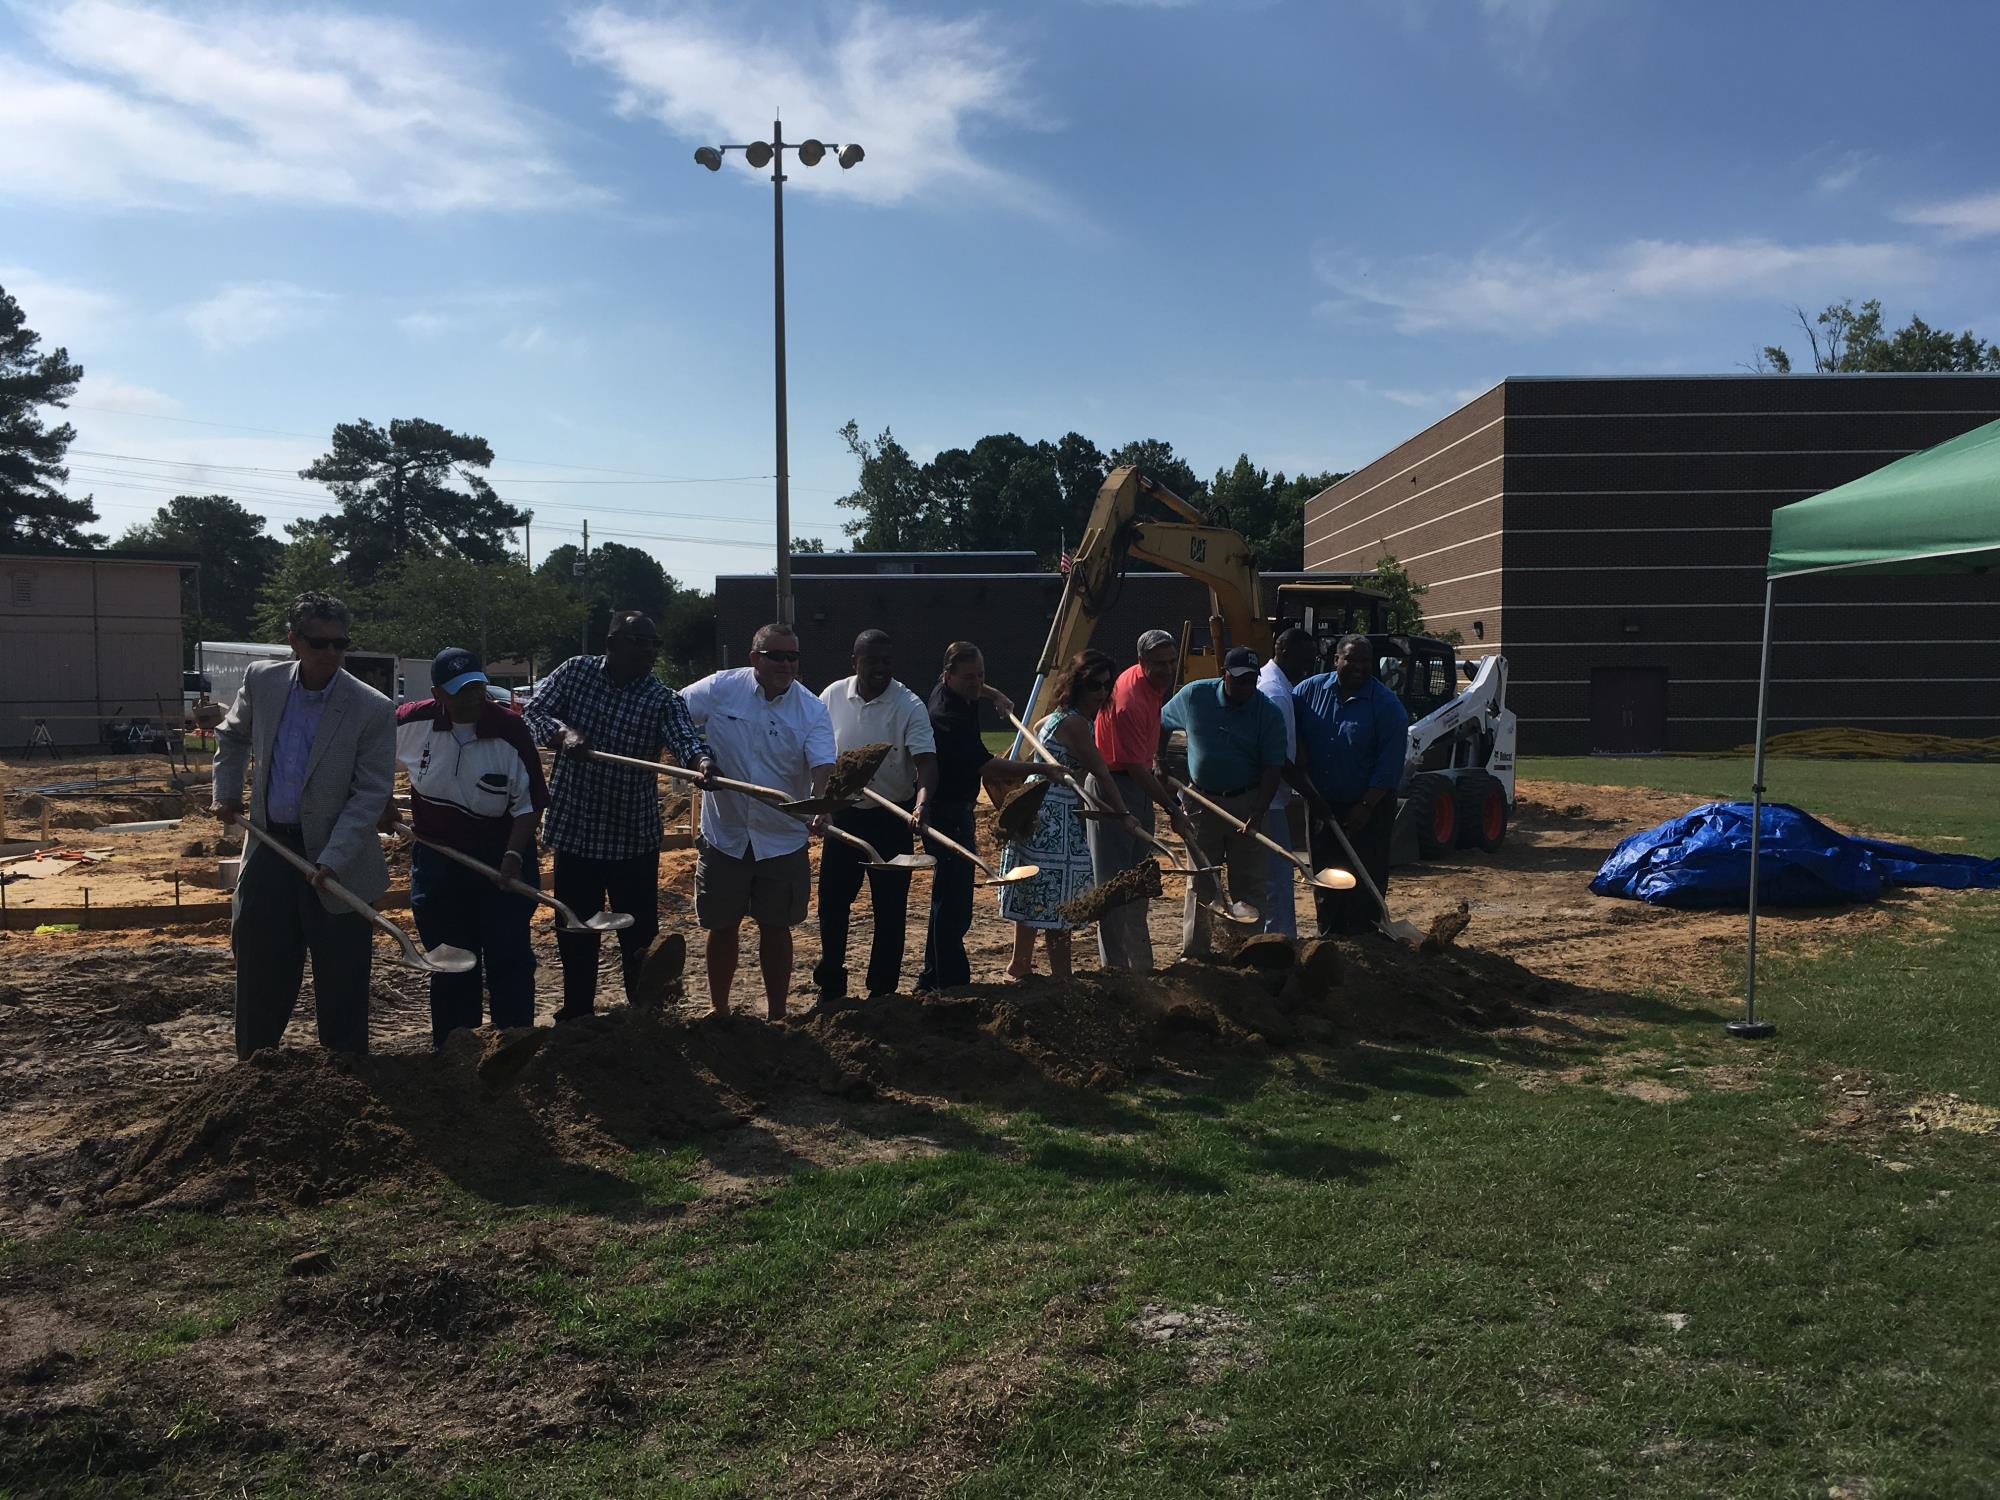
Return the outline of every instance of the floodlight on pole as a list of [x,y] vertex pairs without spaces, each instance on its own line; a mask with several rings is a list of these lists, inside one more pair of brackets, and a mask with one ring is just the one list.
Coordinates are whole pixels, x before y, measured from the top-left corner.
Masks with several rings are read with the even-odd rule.
[[[753,169],[772,168],[774,219],[774,318],[776,461],[777,621],[788,624],[796,621],[791,588],[788,443],[784,250],[782,194],[784,151],[794,150],[801,165],[811,167],[823,160],[829,148],[816,138],[789,144],[783,139],[781,122],[774,120],[771,140],[696,149],[695,162],[711,171],[719,171],[724,153],[740,150]],[[835,147],[839,167],[848,170],[865,158],[861,145],[849,143]]]

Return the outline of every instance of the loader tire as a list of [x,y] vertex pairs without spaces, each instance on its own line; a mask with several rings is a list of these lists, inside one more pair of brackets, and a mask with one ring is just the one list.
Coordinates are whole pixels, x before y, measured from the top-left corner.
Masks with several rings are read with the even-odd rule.
[[1456,788],[1460,847],[1477,848],[1489,853],[1495,851],[1505,841],[1510,813],[1503,785],[1498,779],[1483,771],[1473,771],[1461,777]]
[[1457,845],[1459,820],[1452,778],[1427,773],[1414,779],[1406,810],[1416,834],[1419,855],[1426,860],[1449,855]]

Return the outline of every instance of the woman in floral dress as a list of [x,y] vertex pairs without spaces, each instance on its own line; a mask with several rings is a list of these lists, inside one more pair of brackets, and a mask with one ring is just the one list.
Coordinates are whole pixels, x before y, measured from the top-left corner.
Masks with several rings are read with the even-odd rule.
[[[1076,791],[1065,782],[1055,782],[1041,806],[1032,836],[1024,843],[1008,843],[1002,855],[1003,870],[1031,862],[1040,868],[1035,878],[1002,888],[1001,913],[1015,924],[1013,955],[1006,972],[1013,983],[1031,976],[1036,932],[1043,932],[1052,976],[1066,979],[1071,971],[1071,931],[1057,909],[1092,887],[1093,873]],[[1051,681],[1051,699],[1056,708],[1036,726],[1036,733],[1061,765],[1078,778],[1093,773],[1114,800],[1117,788],[1095,745],[1093,721],[1108,700],[1116,669],[1108,655],[1094,649],[1081,652]],[[1115,799],[1111,810],[1124,817],[1136,834],[1138,824]]]

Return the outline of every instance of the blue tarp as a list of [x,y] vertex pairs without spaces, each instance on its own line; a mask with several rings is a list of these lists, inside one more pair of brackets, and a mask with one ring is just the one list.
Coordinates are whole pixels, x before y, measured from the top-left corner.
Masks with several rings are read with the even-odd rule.
[[[1953,888],[2000,888],[2000,860],[1934,853],[1904,845],[1842,835],[1791,805],[1763,805],[1759,891],[1760,906],[1834,906],[1877,899],[1884,885],[1923,885]],[[1589,887],[1595,894],[1630,898],[1674,908],[1743,909],[1748,905],[1752,806],[1746,802],[1708,803],[1622,841],[1605,862]]]

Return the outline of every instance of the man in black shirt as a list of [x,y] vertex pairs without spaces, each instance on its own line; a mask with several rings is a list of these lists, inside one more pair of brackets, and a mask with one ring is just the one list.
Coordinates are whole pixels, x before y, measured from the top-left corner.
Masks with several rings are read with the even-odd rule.
[[[946,836],[972,849],[976,834],[974,812],[984,775],[1021,779],[1042,769],[1038,764],[995,757],[983,742],[978,703],[989,698],[1003,714],[1014,710],[1011,701],[985,682],[985,665],[978,647],[968,642],[954,642],[946,653],[943,671],[927,702],[937,754],[937,787],[925,803],[924,820]],[[916,988],[921,994],[968,983],[972,975],[963,940],[971,924],[975,867],[947,849],[933,846],[938,862],[932,877],[928,932]]]

